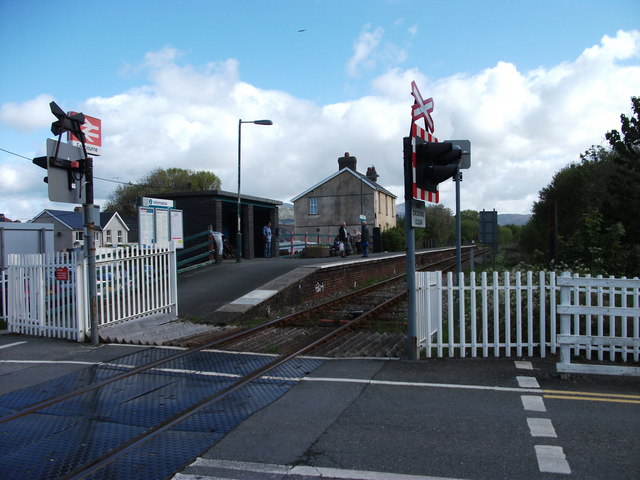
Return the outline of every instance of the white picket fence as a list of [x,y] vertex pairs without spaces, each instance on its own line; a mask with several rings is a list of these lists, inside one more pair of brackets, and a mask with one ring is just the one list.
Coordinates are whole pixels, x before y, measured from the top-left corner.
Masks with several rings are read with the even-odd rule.
[[499,273],[494,271],[490,277],[485,271],[478,277],[473,271],[467,278],[462,272],[458,284],[454,286],[454,275],[450,272],[444,278],[442,272],[420,272],[416,274],[419,345],[424,348],[427,357],[482,356],[544,356],[556,353],[569,341],[558,333],[560,293],[563,287],[573,299],[583,298],[583,303],[597,305],[602,309],[610,305],[630,306],[618,312],[598,310],[594,312],[578,310],[572,312],[574,321],[562,335],[603,337],[608,320],[608,336],[597,341],[583,339],[582,344],[573,345],[570,350],[574,356],[582,356],[589,360],[610,361],[640,361],[640,316],[638,306],[640,295],[640,279],[626,280],[622,287],[610,279],[597,286],[586,286],[579,276],[575,275],[560,285],[554,272]]
[[[68,253],[44,254],[9,255],[7,280],[6,319],[9,331],[24,334],[68,339],[82,341],[90,335],[90,328],[87,261],[80,252],[73,251]],[[96,260],[97,293],[96,302],[98,326],[158,313],[166,313],[177,317],[177,275],[174,248],[161,248],[141,249],[135,246],[125,248],[97,249]]]
[[[557,371],[567,373],[586,373],[640,376],[640,368],[631,366],[605,365],[601,363],[605,361],[614,363],[618,361],[627,362],[631,360],[638,362],[640,355],[640,279],[610,278],[570,277],[568,273],[557,279],[561,289],[560,302],[556,309],[560,317],[560,332],[557,338],[560,348],[560,360],[557,365]],[[571,354],[582,355],[587,361],[597,359],[600,364],[586,363],[572,363]]]

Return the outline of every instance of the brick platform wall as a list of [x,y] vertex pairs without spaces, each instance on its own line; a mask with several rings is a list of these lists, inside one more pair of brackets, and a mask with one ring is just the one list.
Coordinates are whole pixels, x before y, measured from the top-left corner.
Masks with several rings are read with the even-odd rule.
[[[311,273],[254,308],[243,314],[242,318],[271,317],[271,312],[281,311],[287,307],[298,307],[307,302],[317,302],[325,298],[333,297],[347,292],[406,272],[406,260],[404,254],[396,257],[389,257],[326,267],[322,268],[310,269]],[[416,255],[416,268],[421,268],[456,253],[454,248],[435,251],[421,252]],[[472,247],[462,247],[467,249]]]

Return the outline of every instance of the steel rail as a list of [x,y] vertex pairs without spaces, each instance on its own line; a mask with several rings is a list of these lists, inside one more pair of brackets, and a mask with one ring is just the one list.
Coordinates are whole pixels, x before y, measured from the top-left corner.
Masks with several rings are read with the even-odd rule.
[[88,462],[61,478],[65,480],[79,480],[92,474],[115,461],[122,456],[156,437],[197,413],[230,395],[249,383],[260,378],[269,372],[289,361],[312,350],[318,346],[340,335],[366,319],[374,313],[386,309],[408,293],[405,291],[395,296],[342,326],[302,347],[280,357],[268,364],[248,374],[229,386],[214,394],[175,414],[169,418],[137,436]]
[[[122,456],[156,437],[197,413],[235,392],[244,386],[289,361],[308,352],[347,331],[391,306],[407,295],[407,291],[403,291],[338,328],[304,346],[282,356],[262,367],[246,375],[231,385],[214,394],[175,414],[166,420],[122,444],[86,463],[62,478],[64,480],[79,480],[91,474],[112,463]],[[387,283],[389,281],[383,281],[375,285]],[[396,281],[402,275],[394,277]],[[255,332],[259,327],[250,330]]]

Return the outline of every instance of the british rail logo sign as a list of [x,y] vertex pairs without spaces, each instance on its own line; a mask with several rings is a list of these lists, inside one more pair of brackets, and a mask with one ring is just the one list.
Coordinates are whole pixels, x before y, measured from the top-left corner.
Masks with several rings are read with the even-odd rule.
[[[102,140],[102,136],[101,119],[85,115],[85,123],[80,127],[85,136],[85,145],[88,155],[97,156],[101,156]],[[67,141],[74,145],[74,146],[81,147],[82,145],[79,139],[69,132],[68,135]]]

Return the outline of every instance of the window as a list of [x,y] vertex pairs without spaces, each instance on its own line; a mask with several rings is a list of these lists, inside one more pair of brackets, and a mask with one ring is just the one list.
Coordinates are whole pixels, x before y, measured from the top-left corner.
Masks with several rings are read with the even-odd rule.
[[309,214],[318,214],[317,203],[317,197],[310,197],[309,200]]
[[81,231],[76,231],[74,232],[75,236],[75,241],[82,241],[83,239],[83,232]]
[[112,242],[112,232],[111,230],[107,230],[106,233],[106,242],[107,244],[111,244]]
[[118,244],[123,244],[124,242],[123,232],[122,230],[118,230],[117,232],[117,236]]

